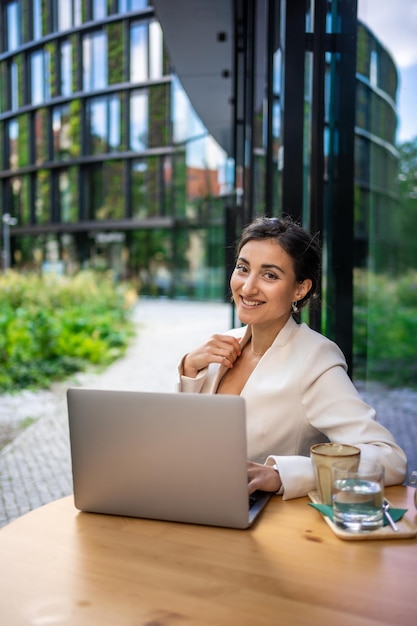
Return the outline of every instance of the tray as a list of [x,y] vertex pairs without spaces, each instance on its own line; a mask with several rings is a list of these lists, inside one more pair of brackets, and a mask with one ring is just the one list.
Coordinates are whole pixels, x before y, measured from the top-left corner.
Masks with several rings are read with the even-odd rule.
[[[417,533],[417,527],[408,520],[404,515],[396,524],[398,528],[398,532],[393,531],[390,525],[385,526],[376,530],[360,532],[356,533],[350,532],[338,527],[331,519],[317,511],[335,534],[340,538],[344,540],[373,540],[396,539],[404,539],[416,537]],[[317,490],[307,494],[311,501],[316,504],[322,504]]]

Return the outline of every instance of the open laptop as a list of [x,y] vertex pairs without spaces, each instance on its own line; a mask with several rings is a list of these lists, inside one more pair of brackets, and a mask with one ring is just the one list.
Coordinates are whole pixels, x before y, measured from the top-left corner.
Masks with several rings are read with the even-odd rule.
[[244,399],[238,396],[179,393],[166,393],[70,388],[67,392],[72,467],[75,507],[83,511],[245,529],[252,524],[271,496],[271,493],[257,492],[249,505],[247,471],[246,417]]

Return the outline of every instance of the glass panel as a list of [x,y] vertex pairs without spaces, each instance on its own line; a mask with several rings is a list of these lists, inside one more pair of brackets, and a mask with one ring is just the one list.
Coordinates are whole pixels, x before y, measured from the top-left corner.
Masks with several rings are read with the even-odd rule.
[[150,58],[149,77],[152,81],[161,78],[163,74],[163,41],[161,28],[158,22],[151,22],[149,25],[149,52]]
[[107,0],[92,0],[92,16],[94,20],[98,20],[103,19],[107,16]]
[[108,41],[108,52],[109,56],[108,61],[108,76],[109,84],[112,85],[120,83],[125,81],[126,69],[123,61],[125,54],[125,33],[124,24],[122,20],[105,25],[106,26]]
[[130,180],[132,215],[135,218],[145,218],[149,216],[166,215],[173,215],[173,168],[171,156],[160,156],[137,159],[131,162]]
[[85,181],[84,184],[85,202],[86,212],[86,219],[91,220],[96,219],[100,211],[104,204],[104,194],[102,164],[98,164],[89,167],[84,170]]
[[182,86],[177,77],[173,77],[172,88],[172,109],[173,131],[173,142],[177,144],[185,143],[191,139],[195,139],[207,135],[207,130],[195,112]]
[[49,160],[48,123],[48,114],[46,109],[38,109],[34,115],[33,133],[35,149],[35,163],[38,165]]
[[140,152],[147,148],[148,142],[148,95],[146,91],[140,91],[136,92],[132,92],[130,99],[130,149],[137,152]]
[[[369,391],[375,381],[397,387],[415,387],[417,354],[416,342],[410,340],[417,332],[417,209],[415,187],[415,174],[417,166],[417,49],[415,45],[415,25],[410,16],[415,4],[412,0],[405,0],[399,12],[397,5],[385,0],[358,0],[357,107],[355,149],[356,166],[355,175],[355,263],[354,286],[354,377],[361,381],[367,380]],[[383,387],[378,387],[378,394],[386,393]]]
[[147,80],[148,76],[148,28],[147,24],[139,23],[133,23],[130,30],[130,82],[142,82]]
[[[5,152],[7,148],[6,144],[5,135],[5,128],[6,124],[4,122],[0,121],[0,145],[5,147],[4,148],[6,149],[0,150],[0,171],[6,169],[5,164]],[[1,190],[2,184],[0,181],[0,193],[1,195]]]
[[37,224],[43,224],[51,221],[51,193],[50,172],[47,170],[40,170],[36,173],[35,186],[35,216]]
[[78,221],[78,173],[77,168],[73,167],[66,170],[61,171],[58,176],[58,181],[60,204],[60,213],[61,221],[65,223],[72,223]]
[[222,298],[224,289],[224,267],[225,263],[224,252],[224,236],[223,229],[218,226],[209,226],[208,228],[191,230],[185,228],[176,230],[174,234],[175,240],[175,270],[173,276],[175,293],[176,297],[196,298],[201,300]]
[[115,220],[124,218],[124,201],[125,197],[122,191],[123,189],[123,162],[119,160],[117,161],[105,161],[103,170],[104,178],[104,205],[98,215],[97,214],[98,219],[111,219]]
[[148,0],[118,0],[118,12],[123,13],[129,11],[137,11],[146,8],[148,5]]
[[165,146],[171,143],[170,130],[170,111],[169,107],[170,101],[170,88],[168,84],[152,85],[148,90],[149,102],[149,147],[154,147]]
[[32,34],[34,40],[40,39],[43,35],[42,24],[42,0],[33,0],[33,19]]
[[171,270],[172,264],[172,234],[170,230],[156,229],[150,230],[137,230],[132,233],[132,239],[130,249],[130,261],[139,279],[140,285],[140,293],[144,295],[153,296],[171,296],[173,287]]
[[18,118],[10,120],[6,126],[6,140],[7,144],[6,148],[8,156],[9,169],[15,169],[29,165],[30,161],[29,148],[29,118],[28,113],[24,115],[20,115]]
[[18,65],[17,65],[16,61],[12,61],[10,65],[10,82],[11,110],[16,110],[20,107],[19,96],[20,98]]
[[16,1],[10,3],[6,5],[7,33],[7,43],[6,41],[8,51],[16,50],[21,44],[21,23],[20,6],[20,2]]
[[56,11],[57,15],[56,22],[58,31],[64,31],[80,25],[82,24],[82,0],[56,0]]
[[161,201],[163,194],[164,187],[161,167],[162,163],[159,157],[150,157],[147,159],[140,160],[132,162],[132,198],[133,216],[139,218],[162,215],[164,207]]
[[[10,66],[5,61],[0,63],[0,84],[7,85],[7,77],[10,76]],[[7,98],[6,88],[5,90],[4,88],[0,90],[0,114],[8,110],[9,106]],[[10,80],[9,83],[10,85]]]
[[60,94],[63,96],[69,96],[72,92],[72,45],[70,41],[65,40],[61,42],[60,49],[61,68],[60,77],[61,82],[60,87]]
[[72,13],[72,0],[57,0],[57,31],[63,31],[67,30],[71,28],[73,24]]
[[44,102],[49,99],[50,95],[49,70],[49,56],[47,52],[42,50],[38,50],[31,55],[31,104],[39,104]]
[[111,96],[93,99],[87,103],[87,153],[94,154],[101,154],[121,149],[121,124],[120,99],[118,95]]
[[82,114],[82,102],[78,99],[73,99],[69,105],[70,109],[69,120],[69,130],[71,149],[70,148],[71,156],[75,158],[81,156],[81,134],[82,122],[81,118]]
[[18,140],[19,128],[17,120],[14,119],[9,122],[7,126],[8,136],[8,145],[9,169],[17,169],[18,165]]
[[110,150],[116,151],[121,149],[121,109],[120,100],[119,96],[115,95],[109,98],[109,132],[108,136],[109,146]]
[[70,109],[69,105],[62,105],[64,106],[54,107],[52,115],[53,141],[54,160],[66,160],[71,158],[71,149],[72,145],[71,138],[70,113]]
[[85,36],[83,40],[83,84],[84,90],[88,91],[105,88],[108,84],[107,67],[107,63],[103,63],[103,59],[107,59],[107,39],[105,33],[101,32],[97,32]]
[[106,153],[108,144],[107,139],[107,99],[103,97],[90,100],[87,105],[87,126],[88,138],[87,140],[88,152],[92,154],[97,154]]
[[11,204],[10,209],[10,213],[17,219],[18,225],[26,225],[30,223],[29,192],[29,176],[22,176],[20,177],[14,177],[10,179],[10,187],[11,191],[10,198]]
[[124,195],[121,191],[123,176],[123,161],[109,161],[111,162],[102,163],[91,166],[86,171],[85,186],[87,214],[87,219],[103,220],[122,219],[124,216]]

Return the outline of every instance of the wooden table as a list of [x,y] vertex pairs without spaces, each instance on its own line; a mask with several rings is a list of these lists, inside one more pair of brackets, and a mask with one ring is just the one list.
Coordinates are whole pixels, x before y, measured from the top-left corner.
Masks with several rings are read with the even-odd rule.
[[[203,625],[228,626],[296,625],[413,626],[417,625],[417,540],[344,541],[335,536],[318,512],[307,505],[307,497],[284,502],[279,496],[272,499],[256,525],[251,530],[235,530],[81,513],[74,508],[72,496],[37,509],[0,530],[0,623],[5,626],[35,625],[114,626],[199,626]],[[393,506],[408,507],[407,519],[417,524],[412,488],[396,487],[385,490]]]

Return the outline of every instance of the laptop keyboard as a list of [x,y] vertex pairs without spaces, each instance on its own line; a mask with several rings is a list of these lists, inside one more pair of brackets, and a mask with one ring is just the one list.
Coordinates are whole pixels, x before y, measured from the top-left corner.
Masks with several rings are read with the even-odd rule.
[[249,496],[249,510],[251,510],[265,494],[263,491],[258,490]]

